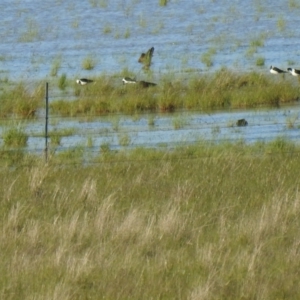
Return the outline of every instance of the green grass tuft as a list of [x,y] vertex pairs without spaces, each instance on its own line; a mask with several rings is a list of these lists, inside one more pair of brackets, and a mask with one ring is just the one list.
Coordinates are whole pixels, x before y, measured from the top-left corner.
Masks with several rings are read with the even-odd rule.
[[4,146],[11,147],[25,147],[27,144],[28,136],[25,132],[21,127],[13,127],[6,130],[2,133],[2,137],[4,144]]
[[94,68],[96,64],[95,60],[91,57],[89,56],[85,58],[84,59],[82,62],[82,69],[86,70],[90,70],[94,69]]
[[67,86],[67,76],[64,72],[60,77],[58,81],[58,85],[59,89],[64,90]]
[[256,60],[256,66],[264,66],[265,64],[265,58],[263,57],[258,57]]
[[25,86],[23,82],[19,83],[11,89],[4,92],[0,94],[0,117],[9,117],[16,116],[24,118],[30,118],[34,117],[37,109],[42,106],[44,94],[44,89],[42,85],[38,85],[33,92],[29,92]]

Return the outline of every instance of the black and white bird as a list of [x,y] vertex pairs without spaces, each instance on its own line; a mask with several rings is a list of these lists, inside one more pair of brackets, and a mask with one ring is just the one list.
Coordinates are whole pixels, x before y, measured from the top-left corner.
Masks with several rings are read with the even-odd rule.
[[300,70],[299,70],[292,68],[287,68],[287,70],[292,74],[290,75],[296,76],[300,76]]
[[89,83],[92,83],[93,81],[94,80],[83,78],[79,79],[78,80],[77,78],[76,83],[80,85],[85,85]]
[[133,79],[129,77],[124,77],[122,80],[124,85],[125,84],[135,84],[136,83],[136,79]]
[[273,74],[278,74],[287,73],[287,71],[285,71],[276,67],[272,66],[270,66],[270,73]]
[[144,81],[138,81],[135,79],[133,79],[129,77],[124,77],[122,80],[123,84],[138,84],[143,87],[145,88],[153,86],[154,86],[158,85],[155,83]]

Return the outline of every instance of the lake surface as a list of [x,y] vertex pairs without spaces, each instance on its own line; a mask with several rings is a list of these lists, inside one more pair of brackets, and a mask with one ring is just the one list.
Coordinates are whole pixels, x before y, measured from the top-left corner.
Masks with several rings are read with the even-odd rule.
[[[300,2],[295,0],[284,1],[258,0],[241,1],[195,0],[186,1],[172,0],[165,6],[159,6],[160,1],[122,0],[111,1],[105,0],[87,0],[83,1],[59,0],[1,0],[0,5],[0,22],[1,26],[0,37],[0,80],[8,79],[29,81],[44,79],[50,76],[51,69],[55,63],[59,66],[58,76],[65,72],[69,78],[96,76],[103,74],[113,74],[127,69],[133,72],[139,79],[147,76],[141,69],[141,65],[137,63],[140,54],[155,46],[152,68],[152,76],[158,80],[161,75],[172,73],[188,76],[189,72],[210,72],[225,66],[230,69],[244,71],[248,69],[265,72],[271,64],[284,68],[288,66],[300,67],[299,57],[300,53],[300,31],[297,26],[300,12]],[[92,71],[82,70],[82,61],[91,56],[96,64]],[[260,57],[265,60],[265,65],[260,67],[256,66],[256,60]],[[209,56],[212,66],[208,67],[202,55]]]

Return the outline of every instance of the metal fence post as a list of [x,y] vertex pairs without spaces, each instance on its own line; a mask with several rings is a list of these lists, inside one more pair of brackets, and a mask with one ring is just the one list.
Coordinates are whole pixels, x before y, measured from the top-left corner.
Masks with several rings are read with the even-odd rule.
[[46,82],[45,100],[46,101],[45,114],[45,161],[48,162],[48,82]]

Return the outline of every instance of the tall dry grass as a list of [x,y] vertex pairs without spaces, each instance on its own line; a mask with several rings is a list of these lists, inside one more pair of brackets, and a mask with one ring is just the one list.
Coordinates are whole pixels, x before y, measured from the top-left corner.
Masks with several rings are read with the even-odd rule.
[[0,191],[2,195],[0,210],[1,221],[0,240],[0,299],[7,299],[232,299],[297,299],[299,295],[298,283],[299,227],[300,200],[298,175],[299,165],[299,149],[293,147],[293,152],[278,149],[275,144],[262,146],[232,145],[208,147],[202,144],[194,147],[179,149],[172,153],[161,153],[151,150],[136,150],[131,154],[122,154],[112,162],[110,158],[95,166],[57,165],[51,160],[48,165],[38,162],[13,168],[2,168]]

